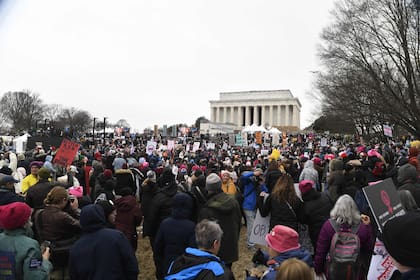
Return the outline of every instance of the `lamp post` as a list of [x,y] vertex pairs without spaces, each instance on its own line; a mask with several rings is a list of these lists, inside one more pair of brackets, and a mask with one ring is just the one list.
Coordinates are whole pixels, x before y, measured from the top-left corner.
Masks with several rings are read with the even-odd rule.
[[103,128],[103,143],[105,147],[105,135],[106,125],[106,121],[107,117],[104,117]]
[[98,118],[94,117],[93,120],[93,126],[92,133],[93,131],[92,139],[94,149],[96,147],[95,142],[95,131],[96,119]]

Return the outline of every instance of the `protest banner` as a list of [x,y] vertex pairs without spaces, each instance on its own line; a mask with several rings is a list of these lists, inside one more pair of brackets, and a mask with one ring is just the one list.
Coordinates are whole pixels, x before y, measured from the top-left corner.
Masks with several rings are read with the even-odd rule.
[[146,149],[146,153],[149,155],[150,155],[155,151],[157,146],[157,142],[153,141],[147,141]]
[[382,233],[384,225],[387,221],[394,218],[405,214],[405,211],[400,200],[398,195],[397,190],[391,178],[389,178],[376,184],[373,184],[363,188],[364,193],[379,229]]
[[239,133],[235,135],[235,145],[238,146],[242,146],[242,135]]
[[67,139],[63,139],[59,148],[54,158],[53,163],[64,167],[71,165],[75,158],[80,146],[80,144],[71,141]]
[[375,245],[369,268],[368,275],[368,280],[387,280],[391,279],[392,273],[398,268],[396,268],[383,243],[377,237]]
[[257,209],[256,215],[254,221],[251,234],[250,237],[250,242],[264,246],[267,246],[266,242],[265,237],[268,232],[269,232],[270,216],[264,217],[261,216],[259,209]]

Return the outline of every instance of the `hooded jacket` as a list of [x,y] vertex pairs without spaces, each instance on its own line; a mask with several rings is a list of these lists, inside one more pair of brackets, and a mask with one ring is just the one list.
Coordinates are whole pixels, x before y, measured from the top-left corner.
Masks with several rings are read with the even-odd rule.
[[241,225],[241,211],[238,203],[236,199],[220,190],[220,192],[209,195],[208,200],[199,213],[198,221],[205,219],[216,220],[219,224],[223,232],[220,249],[218,255],[224,262],[228,264],[238,260],[238,244]]
[[69,272],[71,279],[87,279],[94,280],[107,279],[112,280],[123,279],[132,280],[136,279],[139,272],[137,259],[129,243],[121,231],[105,228],[105,216],[101,205],[86,205],[82,210],[80,221],[82,227],[83,233],[79,240],[73,246],[70,250]]
[[154,249],[154,253],[160,265],[160,271],[163,273],[167,271],[171,262],[181,255],[187,247],[195,247],[195,223],[191,221],[193,206],[193,200],[191,196],[185,193],[177,193],[174,198],[174,202],[171,216],[165,219],[161,224],[155,240]]
[[134,250],[138,249],[137,248],[137,239],[138,237],[136,227],[139,226],[142,220],[142,214],[135,197],[132,195],[128,195],[120,198],[115,201],[115,207],[117,211],[115,222],[115,228],[119,230],[124,233],[124,234],[130,242]]
[[398,171],[398,175],[397,180],[399,185],[398,190],[407,190],[411,193],[417,204],[418,205],[420,205],[420,186],[418,182],[417,173],[416,167],[408,163],[400,167]]

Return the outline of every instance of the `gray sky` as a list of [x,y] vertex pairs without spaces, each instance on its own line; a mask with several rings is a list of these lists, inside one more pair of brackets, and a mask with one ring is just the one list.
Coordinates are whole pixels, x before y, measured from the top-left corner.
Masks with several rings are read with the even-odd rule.
[[107,117],[112,123],[125,118],[133,128],[140,130],[155,125],[184,123],[193,124],[199,116],[210,118],[210,100],[217,100],[220,92],[236,91],[289,89],[302,103],[301,128],[312,122],[313,103],[306,93],[312,89],[313,72],[321,69],[316,53],[320,32],[330,21],[330,12],[333,7],[334,0],[311,1],[257,0],[124,0],[119,1],[97,0],[74,0],[70,1],[48,0],[0,0],[0,93],[27,89],[40,94],[41,99],[48,104],[56,103],[89,111],[93,117]]

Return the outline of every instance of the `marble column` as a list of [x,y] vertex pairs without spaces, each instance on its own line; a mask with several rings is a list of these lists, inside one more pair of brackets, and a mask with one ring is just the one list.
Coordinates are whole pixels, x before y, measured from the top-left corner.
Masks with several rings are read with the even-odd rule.
[[250,106],[245,106],[245,125],[251,125],[251,122],[250,117],[251,119],[250,110],[251,110]]
[[270,105],[269,108],[269,122],[270,126],[273,126],[273,113],[274,115],[273,109],[273,105]]
[[286,105],[285,108],[285,124],[286,126],[290,126],[289,110],[289,105]]
[[263,105],[261,108],[261,123],[264,127],[265,125],[266,120],[265,115],[265,107],[267,106]]
[[253,109],[253,123],[256,123],[254,124],[259,125],[259,121],[258,110],[258,106],[254,106]]

